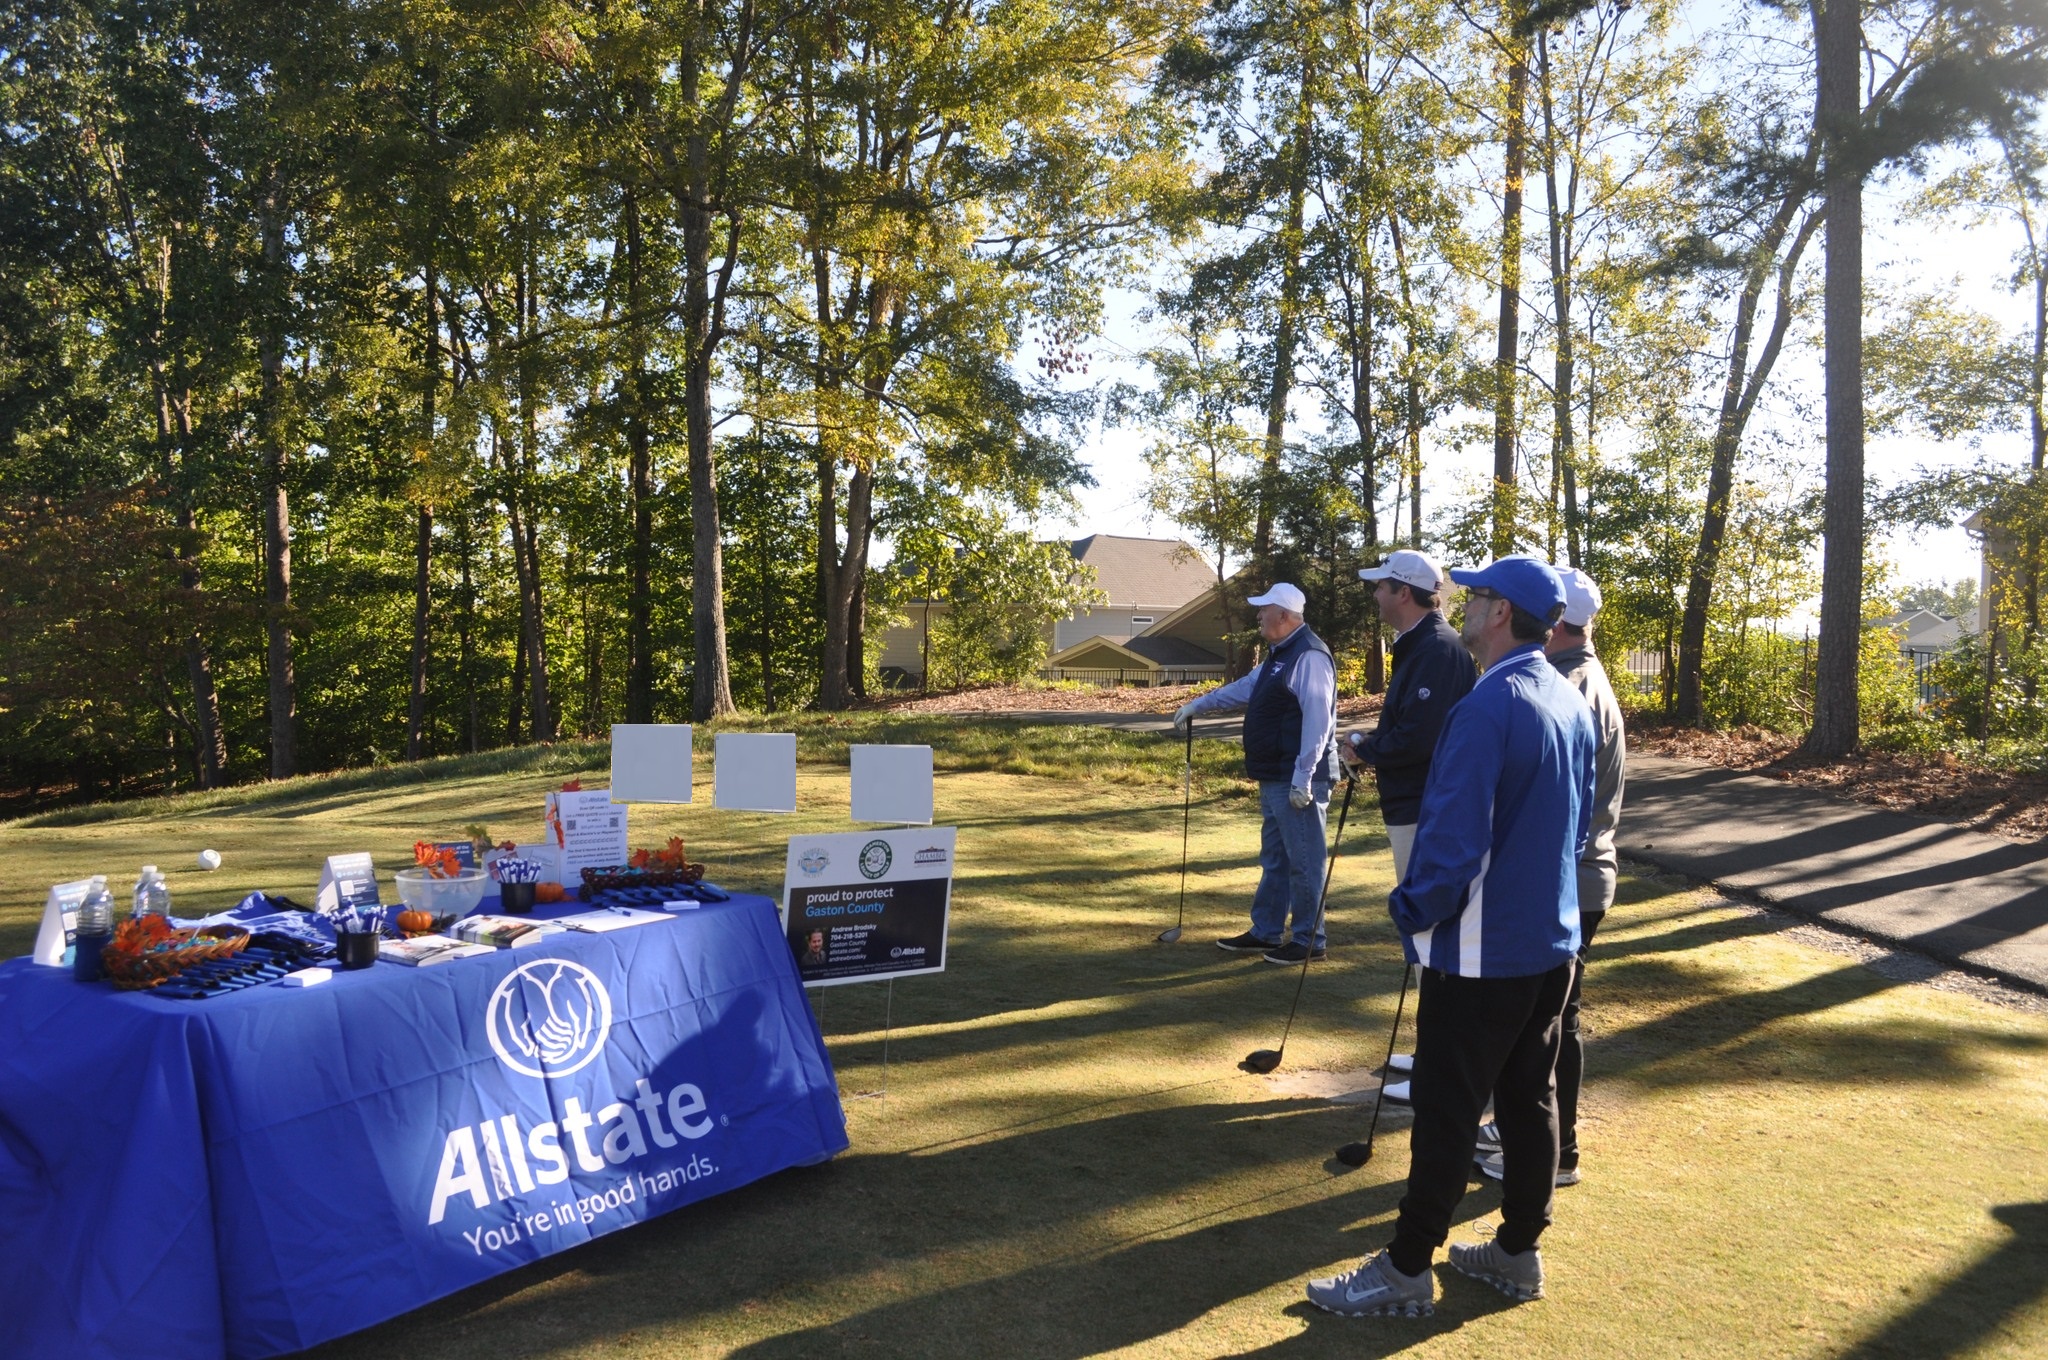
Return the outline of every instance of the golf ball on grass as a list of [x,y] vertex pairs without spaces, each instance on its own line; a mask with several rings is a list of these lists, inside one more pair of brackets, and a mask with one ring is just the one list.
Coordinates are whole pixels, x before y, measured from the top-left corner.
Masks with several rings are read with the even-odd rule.
[[197,855],[197,861],[200,868],[209,871],[216,870],[222,865],[222,857],[218,851],[211,849],[204,849]]

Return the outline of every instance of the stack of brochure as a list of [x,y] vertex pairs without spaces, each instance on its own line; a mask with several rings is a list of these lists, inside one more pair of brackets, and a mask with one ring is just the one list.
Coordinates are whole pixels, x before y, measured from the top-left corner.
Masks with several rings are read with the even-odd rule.
[[540,943],[547,935],[558,932],[560,927],[551,922],[536,922],[505,915],[476,915],[457,921],[450,933],[457,939],[468,943],[499,948],[518,948]]
[[403,940],[386,939],[379,941],[378,952],[381,960],[411,966],[426,966],[460,958],[492,953],[491,946],[468,943],[438,935],[423,935]]

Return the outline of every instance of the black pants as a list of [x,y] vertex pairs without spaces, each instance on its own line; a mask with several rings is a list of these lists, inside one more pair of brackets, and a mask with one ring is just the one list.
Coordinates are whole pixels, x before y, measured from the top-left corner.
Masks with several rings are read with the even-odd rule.
[[1483,1109],[1492,1094],[1504,1155],[1502,1227],[1495,1238],[1503,1249],[1516,1254],[1531,1248],[1550,1221],[1560,1146],[1555,1073],[1561,1042],[1562,1014],[1576,968],[1568,962],[1540,975],[1515,978],[1469,978],[1423,969],[1417,1015],[1418,1042],[1411,1094],[1414,1113],[1409,1176],[1390,1250],[1396,1268],[1411,1276],[1427,1268],[1436,1248],[1447,1239],[1454,1209],[1465,1194]]
[[1581,920],[1582,939],[1562,1017],[1561,1043],[1556,1069],[1556,1079],[1560,1142],[1560,1168],[1576,1168],[1580,1160],[1576,1134],[1577,1114],[1584,1070],[1584,1054],[1580,1022],[1582,986],[1588,949],[1604,916],[1604,911],[1583,913]]

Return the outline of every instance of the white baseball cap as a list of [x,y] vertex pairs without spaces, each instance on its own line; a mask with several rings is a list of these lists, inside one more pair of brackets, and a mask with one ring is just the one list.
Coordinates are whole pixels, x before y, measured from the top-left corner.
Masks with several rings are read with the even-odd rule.
[[1561,621],[1583,631],[1602,606],[1602,593],[1596,582],[1581,569],[1555,564],[1554,569],[1563,583],[1565,594],[1565,606]]
[[1263,595],[1251,598],[1247,601],[1251,606],[1276,605],[1295,614],[1305,613],[1306,597],[1300,589],[1291,583],[1281,582],[1275,584]]
[[1379,567],[1361,569],[1358,574],[1361,579],[1372,581],[1391,579],[1426,591],[1435,592],[1442,590],[1446,580],[1444,573],[1434,560],[1421,552],[1412,550],[1399,550],[1391,554]]

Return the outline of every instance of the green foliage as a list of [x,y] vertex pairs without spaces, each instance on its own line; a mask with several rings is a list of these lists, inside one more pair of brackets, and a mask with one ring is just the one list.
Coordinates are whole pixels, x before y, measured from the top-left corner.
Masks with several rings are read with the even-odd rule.
[[1092,568],[1078,569],[1065,542],[1036,542],[1030,534],[1008,528],[999,514],[974,504],[952,504],[941,515],[902,530],[896,571],[890,575],[892,604],[916,610],[926,598],[945,606],[932,614],[929,635],[929,673],[933,684],[951,687],[992,682],[1016,682],[1036,671],[1046,659],[1053,623],[1105,598],[1094,586]]

